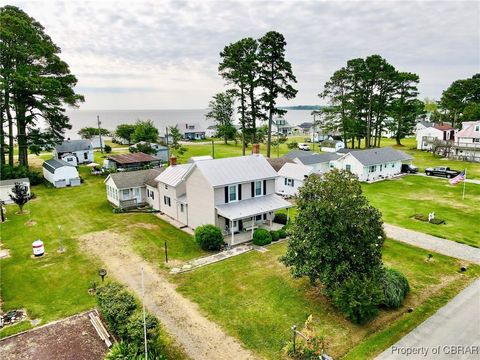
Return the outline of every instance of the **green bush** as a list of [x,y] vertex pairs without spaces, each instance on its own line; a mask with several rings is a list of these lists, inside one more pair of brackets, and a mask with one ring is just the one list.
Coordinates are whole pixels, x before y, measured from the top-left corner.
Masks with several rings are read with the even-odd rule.
[[276,213],[273,222],[281,224],[286,225],[288,220],[287,215],[288,214],[282,213]]
[[272,242],[272,237],[269,231],[265,229],[255,229],[253,237],[253,243],[258,246],[261,246],[269,244]]
[[287,237],[287,233],[285,229],[281,228],[283,229],[281,229],[277,231],[279,235],[280,240],[281,239],[285,239]]
[[[136,310],[129,318],[126,327],[126,334],[124,340],[132,344],[135,344],[141,347],[144,343],[144,336],[143,313],[141,310]],[[159,335],[159,323],[156,317],[148,313],[147,313],[145,318],[147,333],[147,342],[150,348],[154,347]]]
[[383,298],[382,286],[376,276],[370,278],[362,276],[352,275],[351,277],[333,291],[332,298],[334,305],[351,321],[357,324],[362,324],[375,317],[378,313],[378,305],[382,302]]
[[394,269],[386,268],[384,271],[382,279],[383,294],[384,296],[383,303],[386,307],[396,309],[402,305],[403,301],[410,290],[409,284],[407,278],[400,272]]
[[280,238],[278,231],[270,231],[270,236],[271,234],[272,241],[278,241]]
[[[114,344],[110,350],[105,357],[105,360],[123,360],[127,359],[132,360],[145,360],[144,346],[140,345],[123,342],[118,343]],[[148,359],[153,360],[168,360],[165,356],[160,353],[160,351],[154,348],[148,348]]]
[[41,184],[45,181],[41,173],[27,168],[23,166],[16,166],[4,165],[0,167],[0,178],[3,180],[15,179],[24,178],[29,178],[31,186]]
[[130,315],[132,315],[137,306],[134,296],[125,290],[123,286],[117,283],[107,283],[97,288],[96,297],[99,308],[112,329],[116,334],[123,338],[126,334],[126,328]]
[[104,147],[105,154],[106,153],[108,154],[111,153],[112,149],[113,148],[109,145],[107,143]]
[[217,227],[213,225],[204,225],[196,228],[195,233],[195,240],[203,250],[212,251],[216,251],[221,249],[224,245],[224,239],[221,230]]

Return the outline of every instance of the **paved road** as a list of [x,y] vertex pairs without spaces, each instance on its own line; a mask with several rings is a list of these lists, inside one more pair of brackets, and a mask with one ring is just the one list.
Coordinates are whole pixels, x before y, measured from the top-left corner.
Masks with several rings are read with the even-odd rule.
[[[480,358],[480,278],[471,285],[465,289],[451,301],[398,342],[386,350],[376,358],[377,360],[430,359],[434,360],[455,359],[467,360]],[[413,352],[408,355],[408,351]],[[418,353],[413,354],[414,350]]]
[[449,256],[469,261],[475,263],[480,264],[480,249],[430,235],[385,223],[384,222],[384,227],[387,237],[419,247]]

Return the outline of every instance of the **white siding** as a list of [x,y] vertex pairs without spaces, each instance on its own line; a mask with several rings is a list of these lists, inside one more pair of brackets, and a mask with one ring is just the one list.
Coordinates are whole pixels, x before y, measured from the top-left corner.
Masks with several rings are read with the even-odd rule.
[[347,170],[351,171],[353,174],[357,175],[360,181],[371,181],[378,180],[384,178],[388,178],[397,175],[401,173],[401,167],[402,163],[401,161],[389,162],[384,163],[370,166],[364,166],[355,158],[351,154],[347,154],[345,157],[335,162],[335,167],[340,169]]
[[417,149],[424,150],[431,150],[431,145],[424,144],[423,141],[423,137],[433,137],[438,139],[443,140],[443,132],[433,127],[428,127],[430,128],[425,128],[417,132],[416,138],[417,144]]
[[215,201],[219,200],[217,194],[207,181],[200,171],[195,167],[186,180],[186,191],[188,199],[188,227],[195,228],[201,225],[208,224],[212,224],[217,225],[216,218]]
[[[278,194],[292,196],[297,194],[298,192],[298,188],[302,186],[303,186],[304,181],[295,179],[288,178],[281,176],[276,180],[276,184],[277,186],[276,191]],[[293,186],[291,185],[293,180]],[[287,184],[286,186],[286,182],[287,180]]]
[[114,205],[118,207],[119,205],[119,197],[120,195],[118,189],[117,189],[115,184],[111,178],[107,178],[109,179],[106,182],[106,188],[107,200]]
[[160,198],[158,188],[147,185],[146,188],[146,201],[152,208],[156,210],[160,210]]
[[[79,176],[78,172],[76,168],[72,166],[61,166],[63,167],[56,168],[53,174],[48,171],[43,167],[43,174],[46,179],[54,185],[64,181],[66,186],[70,186],[73,179],[77,179]],[[76,185],[76,183],[72,183],[72,185]]]
[[[13,203],[9,195],[13,193],[11,191],[15,184],[10,184],[12,185],[4,185],[0,186],[0,200],[3,201],[8,204]],[[28,190],[28,194],[30,195],[30,183],[28,182],[20,182],[22,185],[27,186]]]

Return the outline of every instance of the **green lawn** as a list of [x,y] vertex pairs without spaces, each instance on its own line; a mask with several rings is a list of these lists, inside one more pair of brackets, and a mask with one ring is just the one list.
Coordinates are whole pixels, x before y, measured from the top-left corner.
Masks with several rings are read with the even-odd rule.
[[[172,276],[171,280],[178,284],[178,291],[196,302],[207,316],[222,325],[229,333],[242,341],[246,347],[255,351],[269,359],[278,359],[284,357],[282,349],[291,337],[290,327],[295,324],[302,325],[309,315],[313,314],[317,333],[325,335],[329,345],[328,352],[336,358],[345,355],[353,359],[363,359],[373,357],[424,320],[480,274],[479,266],[471,266],[465,275],[459,273],[459,261],[435,253],[433,262],[426,262],[427,251],[389,240],[385,243],[384,254],[384,263],[404,272],[409,279],[412,290],[402,308],[396,311],[382,311],[375,320],[363,326],[354,325],[348,321],[305,279],[293,279],[288,270],[277,260],[285,251],[286,243],[271,245],[267,253],[260,253],[255,251],[180,275]],[[410,306],[416,310],[412,314],[405,313]]]
[[[363,190],[372,205],[381,210],[384,221],[407,228],[478,247],[480,246],[480,230],[478,226],[480,217],[480,185],[467,183],[465,200],[462,200],[463,183],[451,187],[446,179],[440,179],[410,175],[396,180],[388,180],[371,184],[363,184]],[[436,225],[410,218],[416,213],[427,215],[434,210],[436,217],[446,220],[446,224]]]
[[[14,205],[7,206],[7,215],[8,221],[0,226],[3,247],[10,250],[11,258],[1,260],[1,297],[3,301],[2,310],[25,308],[30,318],[40,318],[43,324],[91,308],[95,303],[94,298],[87,293],[91,280],[99,280],[97,273],[99,264],[82,253],[75,238],[87,233],[108,230],[120,232],[135,240],[135,244],[153,257],[153,247],[158,254],[163,254],[163,241],[168,240],[169,256],[172,260],[187,260],[205,254],[194,241],[192,237],[175,228],[151,214],[140,213],[130,214],[113,214],[111,206],[107,203],[103,178],[89,175],[90,169],[83,167],[80,172],[85,181],[80,187],[56,189],[42,185],[31,188],[37,197],[26,205],[27,215],[16,215],[18,208]],[[39,259],[31,259],[31,243],[36,239],[42,239],[45,243],[47,255]],[[61,225],[61,238],[67,250],[64,254],[58,254],[59,242],[59,232],[57,225]],[[13,331],[9,329],[0,330],[0,337]],[[27,221],[37,222],[32,226],[27,225]],[[22,329],[27,325],[17,326]]]

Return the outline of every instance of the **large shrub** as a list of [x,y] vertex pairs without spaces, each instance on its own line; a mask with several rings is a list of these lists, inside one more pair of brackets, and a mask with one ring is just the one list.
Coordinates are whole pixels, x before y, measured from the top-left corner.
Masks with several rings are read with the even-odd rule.
[[285,229],[281,228],[283,229],[281,229],[277,231],[279,235],[280,240],[281,239],[285,239],[287,237],[287,233]]
[[125,290],[123,286],[117,283],[107,283],[97,288],[96,296],[98,305],[103,315],[115,333],[123,338],[126,334],[126,327],[129,318],[133,313],[137,306],[134,296]]
[[213,225],[204,225],[196,228],[195,233],[195,240],[203,250],[212,251],[220,250],[224,244],[224,239],[221,230],[217,227]]
[[258,246],[261,246],[269,244],[272,242],[272,237],[269,231],[265,229],[255,229],[253,237],[253,243]]
[[287,218],[287,214],[283,213],[276,213],[273,222],[281,224],[286,225],[288,220]]
[[275,230],[274,231],[270,231],[270,234],[272,238],[272,241],[278,241],[280,239],[279,232]]
[[383,293],[384,297],[382,304],[389,308],[397,309],[402,305],[403,301],[410,290],[410,287],[407,278],[400,272],[394,269],[386,268],[383,273],[382,280]]
[[341,285],[340,285],[333,291],[332,298],[334,305],[351,321],[357,324],[362,324],[376,316],[378,313],[378,305],[383,301],[383,294],[381,285],[376,276],[371,277],[352,275]]

